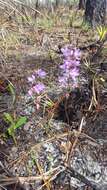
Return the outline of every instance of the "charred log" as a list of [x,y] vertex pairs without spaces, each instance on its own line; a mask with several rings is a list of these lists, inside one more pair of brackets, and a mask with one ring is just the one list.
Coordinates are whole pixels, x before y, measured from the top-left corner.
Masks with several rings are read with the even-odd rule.
[[105,0],[93,0],[95,1],[91,0],[87,0],[86,2],[85,15],[85,20],[89,22],[90,25],[94,26],[98,24],[102,25],[105,24],[106,16],[106,7],[107,1]]

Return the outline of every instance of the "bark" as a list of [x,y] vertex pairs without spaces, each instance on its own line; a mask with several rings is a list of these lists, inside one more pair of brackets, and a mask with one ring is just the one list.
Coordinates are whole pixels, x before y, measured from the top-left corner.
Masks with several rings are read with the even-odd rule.
[[85,16],[85,20],[89,22],[89,25],[90,23],[93,27],[94,26],[98,24],[102,25],[105,24],[106,18],[106,8],[107,0],[88,0],[86,1]]
[[79,10],[82,9],[86,8],[85,7],[85,1],[87,0],[79,0]]

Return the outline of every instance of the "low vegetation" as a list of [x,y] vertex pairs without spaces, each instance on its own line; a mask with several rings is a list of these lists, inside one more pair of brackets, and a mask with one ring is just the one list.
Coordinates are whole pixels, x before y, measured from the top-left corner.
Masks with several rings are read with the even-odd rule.
[[[84,21],[84,10],[78,10],[78,1],[70,1],[70,6],[59,5],[58,7],[50,7],[50,9],[37,7],[18,1],[0,1],[1,6],[0,11],[1,15],[0,20],[0,113],[0,188],[9,190],[12,189],[35,189],[39,190],[76,189],[80,190],[84,189],[97,190],[101,189],[101,183],[106,185],[106,171],[102,172],[105,163],[107,142],[106,141],[107,108],[106,97],[107,93],[106,89],[107,85],[107,45],[106,41],[107,37],[107,26],[98,25],[94,28]],[[99,180],[97,175],[99,171],[100,175]]]

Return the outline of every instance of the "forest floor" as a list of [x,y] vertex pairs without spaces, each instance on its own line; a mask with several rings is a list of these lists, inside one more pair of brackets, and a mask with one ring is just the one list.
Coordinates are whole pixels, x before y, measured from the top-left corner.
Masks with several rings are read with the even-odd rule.
[[[60,8],[54,14],[49,14],[45,11],[43,16],[39,16],[35,19],[29,17],[28,22],[24,21],[17,17],[8,18],[4,16],[0,16],[0,189],[15,190],[19,189],[32,190],[38,190],[42,189],[53,190],[61,189],[66,190],[87,190],[96,189],[101,185],[107,185],[107,127],[107,45],[106,41],[100,44],[98,42],[98,34],[96,28],[92,29],[87,24],[83,22],[83,11],[80,11],[75,8],[70,10],[66,8]],[[63,97],[63,93],[58,86],[59,66],[63,61],[59,51],[59,47],[63,47],[67,44],[71,44],[75,47],[80,48],[82,56],[81,61],[79,81],[78,88],[71,90],[68,100]],[[29,84],[28,79],[34,72],[37,68],[45,70],[49,75],[43,82],[49,87],[42,106],[39,111],[36,109],[35,100],[28,96]],[[8,129],[11,127],[11,122],[6,123],[4,113],[8,113],[8,117],[11,117],[14,123],[23,115],[27,120],[25,124],[11,133]]]

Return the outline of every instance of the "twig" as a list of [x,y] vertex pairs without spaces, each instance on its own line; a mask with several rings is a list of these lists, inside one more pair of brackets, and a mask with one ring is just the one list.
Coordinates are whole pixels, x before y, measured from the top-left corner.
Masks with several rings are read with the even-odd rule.
[[[24,158],[26,158],[30,153],[36,149],[37,152],[38,148],[46,143],[52,142],[52,141],[56,140],[61,139],[68,136],[69,134],[70,136],[73,135],[77,136],[78,135],[78,131],[72,130],[74,131],[70,131],[62,134],[55,135],[55,136],[48,139],[33,146],[32,147],[28,152],[24,152]],[[18,159],[13,161],[13,162],[9,164],[9,167],[12,167],[10,166],[16,163],[17,165],[17,163],[21,163],[23,159],[23,155],[21,155]],[[90,137],[84,133],[81,132],[80,136],[82,137],[86,137],[87,138],[95,143],[96,143],[97,146],[97,142],[91,137]]]
[[70,163],[71,155],[72,155],[77,144],[79,139],[79,137],[82,131],[82,127],[85,119],[85,116],[83,116],[81,120],[79,128],[77,133],[75,133],[75,138],[76,136],[74,143],[72,144],[71,145],[68,152],[67,151],[66,160],[66,164],[69,165],[70,165]]
[[96,190],[101,190],[101,186],[100,188],[99,185],[93,181],[90,180],[85,177],[81,174],[76,171],[72,168],[70,167],[66,167],[67,171],[71,174],[72,177],[74,177],[82,182],[88,186],[89,186],[95,189]]
[[42,173],[42,175],[35,176],[21,177],[9,177],[1,178],[0,181],[0,186],[1,184],[5,186],[9,184],[11,184],[18,183],[18,182],[22,184],[26,182],[30,182],[43,180],[44,179],[48,181],[48,180],[51,176],[52,175],[53,175],[51,179],[56,178],[54,177],[60,173],[60,172],[64,171],[64,167],[61,165],[48,171],[44,173]]
[[40,174],[41,174],[42,177],[44,182],[44,186],[48,187],[47,188],[47,190],[50,190],[50,186],[49,182],[45,179],[43,170],[40,164],[37,159],[35,159],[36,165],[38,169]]

